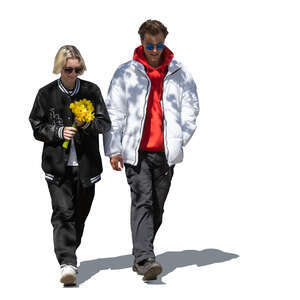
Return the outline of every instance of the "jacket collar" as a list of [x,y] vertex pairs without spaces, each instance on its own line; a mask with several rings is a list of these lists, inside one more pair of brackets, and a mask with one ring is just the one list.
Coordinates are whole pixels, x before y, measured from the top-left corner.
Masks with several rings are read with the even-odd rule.
[[70,92],[64,87],[60,78],[57,80],[58,86],[62,92],[71,96],[72,96],[78,93],[78,92],[80,88],[80,81],[77,77],[75,84],[75,88]]
[[[168,73],[166,75],[167,77],[170,73],[171,74],[182,68],[182,64],[175,59],[173,58],[170,63],[168,67]],[[144,66],[144,65],[137,61],[133,60],[131,62],[134,67],[145,74],[146,74],[146,72]]]
[[173,58],[170,63],[169,65],[168,72],[166,75],[166,76],[173,73],[182,68],[182,64]]

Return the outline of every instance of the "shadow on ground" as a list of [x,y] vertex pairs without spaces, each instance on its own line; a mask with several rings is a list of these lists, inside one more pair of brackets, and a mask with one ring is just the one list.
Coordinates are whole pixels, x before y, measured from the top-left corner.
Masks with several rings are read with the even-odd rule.
[[[163,266],[163,272],[158,276],[157,280],[149,281],[146,283],[155,284],[165,284],[162,280],[164,277],[178,268],[195,265],[199,267],[212,264],[225,262],[239,257],[237,254],[227,253],[217,249],[206,249],[201,251],[195,250],[188,250],[172,252],[170,251],[164,253],[157,256],[157,261]],[[133,255],[125,255],[121,256],[108,258],[103,258],[80,262],[79,271],[77,278],[77,287],[81,284],[88,280],[96,274],[101,271],[109,269],[114,270],[118,270],[132,267],[133,259]]]

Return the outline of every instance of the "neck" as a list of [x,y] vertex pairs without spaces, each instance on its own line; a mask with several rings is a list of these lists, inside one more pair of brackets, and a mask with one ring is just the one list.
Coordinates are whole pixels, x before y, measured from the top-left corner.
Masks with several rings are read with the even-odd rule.
[[158,68],[162,63],[163,62],[163,58],[161,57],[159,61],[157,63],[153,63],[149,61],[148,62],[148,58],[147,60],[148,64],[152,67],[154,68]]
[[154,68],[157,68],[162,64],[158,63],[157,64],[148,62],[150,66]]
[[63,78],[61,78],[62,84],[63,84],[65,88],[70,89],[72,89],[76,86],[75,85],[76,80],[72,81],[73,82],[67,81]]

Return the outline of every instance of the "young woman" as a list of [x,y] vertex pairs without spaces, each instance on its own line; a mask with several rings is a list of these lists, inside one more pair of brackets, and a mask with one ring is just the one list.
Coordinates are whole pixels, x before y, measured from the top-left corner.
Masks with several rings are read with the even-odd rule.
[[[53,228],[54,249],[62,271],[60,281],[66,285],[76,283],[77,263],[76,250],[80,244],[85,222],[91,207],[95,191],[95,183],[101,179],[102,165],[99,149],[98,135],[109,130],[111,123],[99,87],[95,84],[78,78],[86,69],[85,62],[77,48],[67,45],[60,48],[55,58],[53,73],[60,74],[60,78],[41,88],[38,92],[29,118],[35,139],[44,142],[42,161],[42,166],[51,196],[53,209],[51,221]],[[69,107],[70,103],[86,98],[93,103],[95,118],[90,122],[85,123],[77,120]],[[62,146],[65,140],[71,141],[66,149]],[[71,126],[75,122],[76,128]]]

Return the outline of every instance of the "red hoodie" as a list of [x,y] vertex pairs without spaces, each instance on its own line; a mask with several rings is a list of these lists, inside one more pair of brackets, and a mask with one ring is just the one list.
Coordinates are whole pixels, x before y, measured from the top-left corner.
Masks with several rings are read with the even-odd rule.
[[163,85],[163,80],[167,72],[169,63],[170,63],[174,55],[169,48],[165,46],[162,54],[164,59],[162,63],[158,68],[154,68],[148,64],[143,49],[142,45],[135,49],[133,59],[141,63],[145,66],[145,70],[147,74],[151,81],[151,88],[148,100],[147,107],[146,117],[144,125],[143,133],[140,145],[140,150],[151,151],[164,151],[163,128],[163,115],[162,108],[160,102],[162,97]]

